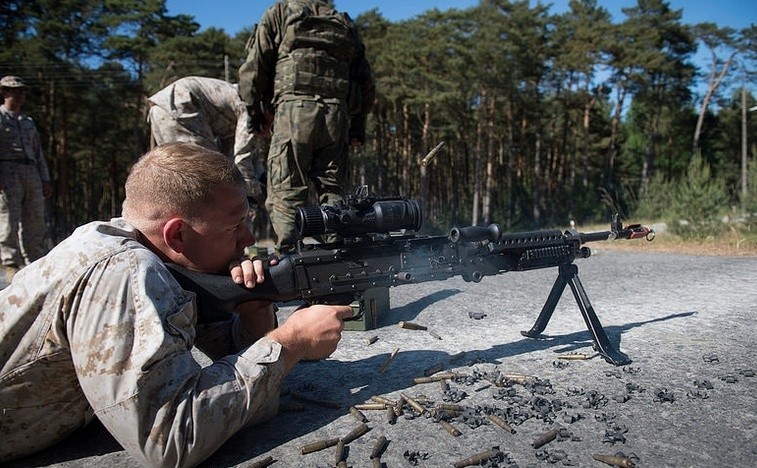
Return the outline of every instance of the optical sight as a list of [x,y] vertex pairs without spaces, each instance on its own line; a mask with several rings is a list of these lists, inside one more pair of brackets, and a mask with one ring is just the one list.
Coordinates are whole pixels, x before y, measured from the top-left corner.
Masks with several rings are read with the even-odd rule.
[[357,189],[355,193],[331,205],[299,207],[295,215],[295,227],[300,239],[330,233],[336,234],[342,238],[348,238],[370,233],[388,234],[392,231],[407,230],[419,231],[422,224],[422,217],[421,206],[417,201],[400,198],[378,198],[367,194],[367,186],[362,186]]

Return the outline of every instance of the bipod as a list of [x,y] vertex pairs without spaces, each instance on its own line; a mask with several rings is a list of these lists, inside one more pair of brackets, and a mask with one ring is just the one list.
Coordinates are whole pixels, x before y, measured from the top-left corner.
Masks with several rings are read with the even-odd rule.
[[578,267],[572,263],[559,265],[559,274],[542,309],[540,314],[532,328],[527,331],[520,331],[523,336],[535,338],[543,332],[547,325],[564,290],[566,285],[570,285],[572,291],[587,327],[593,338],[593,348],[608,362],[617,366],[625,365],[632,362],[630,358],[612,345],[591,304],[584,288],[578,276]]

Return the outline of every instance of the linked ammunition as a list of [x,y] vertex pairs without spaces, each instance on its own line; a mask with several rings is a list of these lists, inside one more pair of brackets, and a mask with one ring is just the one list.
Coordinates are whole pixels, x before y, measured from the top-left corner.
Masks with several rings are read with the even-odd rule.
[[267,467],[272,464],[274,460],[272,456],[269,456],[265,458],[252,463],[252,464],[247,467],[249,468],[263,468]]
[[503,453],[496,447],[489,450],[475,454],[467,458],[454,463],[454,468],[462,468],[470,466],[475,466],[480,465],[489,460],[493,458],[499,458],[503,456]]
[[505,420],[498,416],[494,414],[488,414],[488,418],[496,425],[508,432],[512,434],[513,433],[515,433],[515,431]]
[[354,429],[341,439],[344,443],[346,445],[359,438],[365,434],[370,430],[370,427],[365,424],[366,423],[362,423]]
[[368,422],[368,420],[364,414],[357,408],[355,406],[351,406],[349,409],[350,414],[356,419],[360,422]]
[[399,348],[395,348],[387,359],[381,366],[379,369],[379,373],[383,374],[388,368],[397,354],[399,350]]
[[380,458],[383,452],[386,445],[387,441],[386,437],[382,435],[377,440],[374,446],[370,455],[370,459]]
[[444,420],[440,420],[439,422],[446,431],[452,435],[456,437],[461,435],[462,433],[450,423]]
[[401,395],[405,402],[417,412],[422,415],[425,414],[426,410],[423,406],[414,399],[410,397],[403,393],[401,393]]
[[369,345],[370,345],[376,342],[379,338],[378,336],[372,336],[366,340],[366,344]]
[[417,324],[412,322],[401,321],[397,323],[399,327],[404,329],[415,330],[427,330],[427,327],[422,325]]
[[365,403],[363,404],[358,404],[354,405],[354,408],[358,410],[382,410],[387,408],[387,405],[383,403]]
[[595,460],[612,466],[616,466],[622,468],[634,468],[635,464],[633,460],[627,457],[609,455],[595,454],[591,457]]
[[306,454],[318,451],[334,446],[339,442],[340,438],[334,438],[330,439],[327,439],[312,443],[301,447],[301,454]]
[[337,442],[335,450],[335,463],[337,466],[340,462],[344,461],[345,445],[345,444],[342,438]]
[[311,397],[293,392],[291,392],[290,397],[296,400],[306,402],[312,403],[317,405],[329,408],[339,409],[342,406],[339,403],[330,401],[316,399]]
[[550,442],[557,438],[559,433],[559,429],[553,429],[542,435],[536,438],[531,444],[534,449],[537,449]]

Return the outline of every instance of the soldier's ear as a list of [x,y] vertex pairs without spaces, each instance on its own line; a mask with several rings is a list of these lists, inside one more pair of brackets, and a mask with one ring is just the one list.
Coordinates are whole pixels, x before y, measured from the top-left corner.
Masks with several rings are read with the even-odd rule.
[[171,218],[164,224],[162,232],[165,245],[175,252],[180,254],[184,252],[186,248],[186,233],[184,232],[188,225],[182,218]]

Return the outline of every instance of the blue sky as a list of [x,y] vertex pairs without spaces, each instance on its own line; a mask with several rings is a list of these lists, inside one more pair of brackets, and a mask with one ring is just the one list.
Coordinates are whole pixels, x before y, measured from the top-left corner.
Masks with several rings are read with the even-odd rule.
[[[228,34],[233,35],[257,22],[264,11],[274,1],[256,0],[166,0],[169,14],[185,13],[193,16],[203,29],[209,27],[223,28]],[[669,0],[672,9],[683,9],[683,23],[693,24],[706,21],[713,22],[721,26],[728,26],[739,29],[757,22],[757,0]],[[388,20],[395,21],[411,18],[429,9],[436,8],[443,10],[453,8],[464,9],[478,4],[478,0],[440,0],[428,1],[406,0],[335,0],[337,9],[348,12],[353,17],[375,8]],[[598,3],[609,10],[615,21],[623,21],[622,8],[636,5],[636,0],[599,0]],[[568,0],[541,1],[544,4],[552,3],[552,13],[559,13],[567,10]]]

